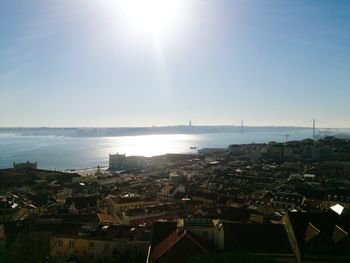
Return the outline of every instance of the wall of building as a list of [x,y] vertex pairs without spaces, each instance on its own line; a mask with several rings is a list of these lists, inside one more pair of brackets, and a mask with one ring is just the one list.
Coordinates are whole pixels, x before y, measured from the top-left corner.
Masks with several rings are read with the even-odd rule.
[[124,239],[116,240],[103,240],[87,238],[78,238],[57,236],[50,238],[50,256],[58,258],[66,258],[74,256],[78,257],[82,262],[91,262],[91,260],[110,260],[118,255],[128,252],[135,256],[139,254],[146,256],[148,250],[149,242],[143,241],[128,241]]

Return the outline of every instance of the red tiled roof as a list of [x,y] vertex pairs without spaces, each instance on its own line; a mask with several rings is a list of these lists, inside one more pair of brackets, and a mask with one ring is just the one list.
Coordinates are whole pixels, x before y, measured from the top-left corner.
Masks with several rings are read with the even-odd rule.
[[109,197],[111,201],[117,204],[132,203],[140,202],[142,201],[140,197]]
[[152,260],[156,260],[158,259],[168,251],[177,243],[182,241],[186,239],[190,241],[198,248],[204,253],[208,253],[210,251],[204,246],[206,245],[201,244],[200,240],[188,231],[178,229],[172,233],[155,247],[153,251],[151,256]]
[[115,216],[107,214],[98,213],[97,215],[99,220],[99,222],[104,223],[109,223],[113,225],[116,225],[121,223]]
[[145,213],[145,209],[143,208],[135,207],[131,207],[133,208],[129,208],[125,213],[127,216],[140,215],[144,214]]

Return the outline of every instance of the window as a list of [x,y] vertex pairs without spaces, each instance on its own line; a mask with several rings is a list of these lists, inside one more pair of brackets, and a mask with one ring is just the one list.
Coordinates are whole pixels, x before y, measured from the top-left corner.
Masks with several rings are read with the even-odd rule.
[[74,247],[74,240],[70,240],[69,243],[69,247]]
[[95,242],[91,241],[89,243],[89,248],[93,248],[94,247],[94,243]]
[[133,248],[133,254],[136,255],[138,254],[138,247],[136,246],[134,247]]
[[62,247],[63,245],[63,240],[58,239],[56,240],[55,241],[55,246],[58,247]]
[[202,234],[203,239],[204,238],[208,238],[208,231],[203,231]]

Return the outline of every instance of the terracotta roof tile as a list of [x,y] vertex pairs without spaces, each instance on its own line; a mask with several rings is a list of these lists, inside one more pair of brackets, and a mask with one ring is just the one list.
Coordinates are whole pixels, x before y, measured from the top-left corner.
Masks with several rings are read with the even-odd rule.
[[189,241],[193,244],[193,248],[196,248],[196,250],[193,249],[193,254],[196,254],[198,250],[202,252],[203,253],[207,253],[210,251],[209,250],[204,243],[200,239],[200,238],[195,236],[195,235],[184,229],[177,229],[155,247],[151,255],[152,260],[156,260],[158,259],[167,252],[173,248],[176,244],[180,242]]

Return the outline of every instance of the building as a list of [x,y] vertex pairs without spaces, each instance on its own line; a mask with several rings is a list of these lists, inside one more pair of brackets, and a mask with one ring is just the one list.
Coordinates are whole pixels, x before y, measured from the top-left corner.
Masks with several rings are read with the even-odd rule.
[[1,197],[0,195],[0,224],[2,224],[8,221],[9,221],[15,217],[19,211],[20,210],[20,206],[13,200],[8,198],[9,197]]
[[268,262],[274,260],[278,262],[298,262],[291,242],[290,241],[286,227],[282,224],[257,224],[235,223],[218,223],[215,227],[214,235],[216,239],[216,246],[222,251],[240,254],[240,253],[253,255],[264,258]]
[[37,162],[32,163],[28,161],[24,163],[17,163],[13,162],[13,168],[16,170],[20,170],[33,169],[37,169]]
[[147,166],[146,157],[140,156],[127,156],[124,154],[120,154],[116,153],[118,154],[109,154],[109,169],[118,171],[125,170],[145,169]]
[[[280,260],[283,262],[297,262],[293,247],[290,241],[286,227],[282,224],[255,224],[233,223],[226,223],[219,220],[213,220],[201,218],[190,218],[172,222],[157,222],[153,224],[150,248],[148,253],[147,262],[181,262],[192,257],[215,257],[223,253],[230,253],[233,255],[242,255],[248,258],[252,256],[261,257],[267,260]],[[218,261],[209,261],[212,262],[220,262]]]
[[[211,243],[185,228],[183,224],[175,222],[155,222],[152,227],[151,242],[147,259],[147,263],[156,262],[184,262],[190,258],[197,255],[207,254],[215,249],[211,244]],[[208,222],[209,222],[209,229],[211,225],[208,220],[204,220],[206,228]]]
[[149,234],[150,232],[140,228],[132,228],[128,226],[120,225],[100,225],[96,226],[92,225],[78,226],[70,225],[72,226],[66,225],[62,231],[58,231],[50,236],[50,253],[51,257],[60,259],[76,258],[81,262],[88,262],[101,260],[104,262],[108,262],[127,255],[128,258],[139,257],[146,258],[149,244]]
[[4,225],[0,224],[0,255],[3,255],[5,251],[6,243],[6,238],[4,229]]
[[[94,215],[54,215],[39,218],[35,221],[24,220],[8,222],[5,226],[6,250],[7,254],[12,258],[23,257],[17,262],[73,262],[85,263],[90,262],[145,262],[148,250],[150,239],[150,230],[139,227],[132,227],[124,225],[112,225],[98,222],[101,221]],[[2,229],[0,225],[0,249],[1,251],[2,233]]]
[[168,203],[161,203],[154,205],[150,205],[143,207],[138,207],[130,208],[123,212],[122,213],[122,219],[125,224],[131,225],[135,225],[146,224],[151,223],[157,220],[167,220],[177,218],[176,214],[182,209],[175,203],[166,202]]
[[272,200],[272,205],[275,207],[287,209],[288,208],[294,209],[295,208],[299,208],[303,206],[306,200],[304,196],[301,195],[296,193],[278,192],[274,194]]
[[143,198],[137,195],[127,195],[123,196],[108,196],[107,198],[108,206],[108,210],[110,214],[114,215],[121,214],[121,212],[129,208],[134,207],[143,207],[147,205],[152,205],[158,203],[156,200]]
[[298,258],[303,262],[350,262],[350,235],[350,216],[345,214],[338,214],[332,211],[322,213],[300,212],[290,212],[285,215],[283,219],[288,231]]
[[71,213],[92,213],[98,209],[99,205],[99,200],[97,195],[88,195],[86,196],[78,196],[70,197],[66,198],[65,203],[65,207],[67,207]]

